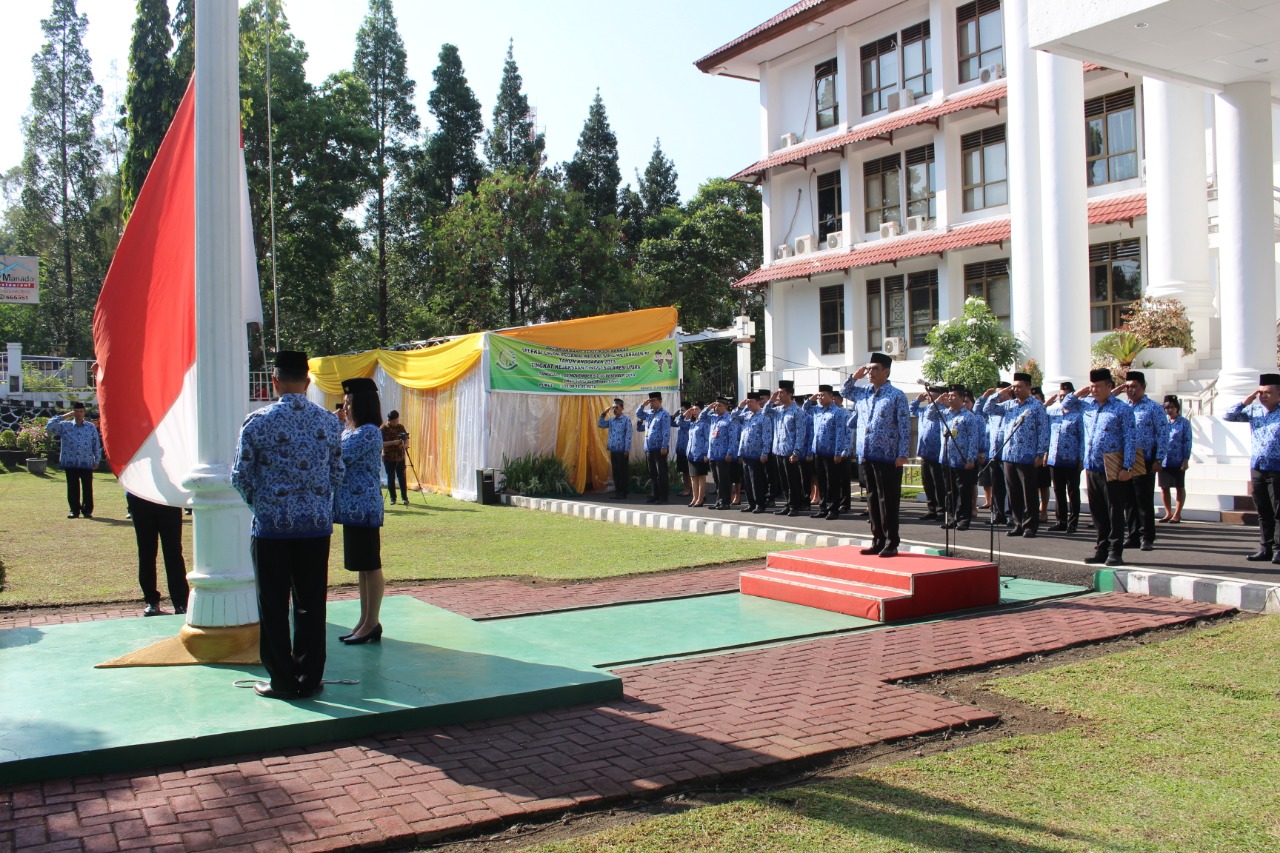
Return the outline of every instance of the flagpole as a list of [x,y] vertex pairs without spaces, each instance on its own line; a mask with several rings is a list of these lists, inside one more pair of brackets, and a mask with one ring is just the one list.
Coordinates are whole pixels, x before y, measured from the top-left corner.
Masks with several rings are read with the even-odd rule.
[[199,660],[214,661],[245,648],[256,640],[258,616],[255,585],[249,557],[251,514],[229,482],[236,441],[249,398],[246,330],[241,317],[241,245],[239,152],[238,7],[236,0],[195,0],[195,49],[196,349],[196,465],[183,483],[192,491],[194,566],[188,577],[191,587],[187,621],[180,634],[184,646]]

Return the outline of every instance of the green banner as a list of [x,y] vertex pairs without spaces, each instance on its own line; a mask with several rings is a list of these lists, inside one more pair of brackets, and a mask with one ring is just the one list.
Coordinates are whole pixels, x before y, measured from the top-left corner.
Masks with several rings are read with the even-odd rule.
[[576,394],[603,394],[656,391],[675,391],[678,387],[676,360],[676,342],[670,339],[625,348],[604,350],[572,350],[538,345],[497,335],[488,335],[491,390],[531,393]]

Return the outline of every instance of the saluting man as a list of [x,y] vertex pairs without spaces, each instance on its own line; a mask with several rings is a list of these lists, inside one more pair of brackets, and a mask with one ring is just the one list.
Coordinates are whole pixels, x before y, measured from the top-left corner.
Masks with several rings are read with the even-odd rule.
[[1065,381],[1060,384],[1059,392],[1048,399],[1046,409],[1050,419],[1050,445],[1047,463],[1051,469],[1056,508],[1056,524],[1047,529],[1051,532],[1064,532],[1072,534],[1077,530],[1081,505],[1080,498],[1081,463],[1083,451],[1082,417],[1080,411],[1066,412],[1062,401],[1077,390],[1072,382]]
[[1084,465],[1086,471],[1089,508],[1097,534],[1094,556],[1083,560],[1087,564],[1122,565],[1125,539],[1124,512],[1132,491],[1130,484],[1136,453],[1135,423],[1132,409],[1113,395],[1115,387],[1111,371],[1105,367],[1090,370],[1090,384],[1062,400],[1066,412],[1083,411]]
[[652,495],[645,502],[656,504],[665,504],[668,498],[669,482],[667,459],[670,447],[672,422],[671,415],[662,408],[662,394],[658,392],[650,392],[647,401],[641,405],[637,411],[637,417],[645,427],[645,448],[652,487]]
[[983,412],[989,415],[1003,415],[1002,430],[1004,445],[1001,451],[1011,513],[1016,526],[1006,535],[1033,538],[1037,535],[1039,519],[1037,469],[1043,466],[1049,450],[1050,433],[1048,416],[1042,403],[1031,395],[1031,375],[1024,372],[1014,373],[1011,387],[997,391],[991,388],[984,396]]
[[[907,459],[910,437],[910,418],[908,401],[903,393],[889,382],[892,359],[884,353],[872,353],[869,364],[861,367],[845,382],[841,390],[841,396],[854,401],[857,415],[856,453],[866,475],[870,520],[873,542],[860,552],[865,555],[878,555],[885,558],[897,556],[900,542],[899,523],[902,471]],[[860,386],[855,383],[866,377],[870,385]]]
[[59,464],[66,474],[67,497],[69,508],[67,518],[72,519],[79,517],[92,518],[94,506],[92,474],[102,459],[103,449],[97,426],[85,420],[85,404],[77,401],[70,412],[59,415],[49,420],[46,425],[47,432],[59,438],[61,442]]
[[787,504],[775,515],[796,516],[808,498],[803,493],[803,479],[801,467],[806,449],[803,443],[807,433],[807,417],[794,400],[794,382],[790,380],[779,380],[777,389],[764,409],[773,421],[773,453],[784,466],[787,488]]
[[1264,373],[1259,376],[1259,388],[1242,401],[1231,406],[1225,415],[1227,421],[1249,423],[1251,432],[1251,471],[1252,493],[1259,516],[1260,550],[1246,558],[1255,562],[1269,561],[1280,564],[1280,554],[1277,550],[1277,543],[1280,539],[1280,523],[1277,518],[1280,507],[1280,373]]
[[840,483],[842,468],[841,464],[851,452],[851,437],[848,429],[849,413],[834,403],[834,393],[831,385],[823,384],[818,387],[811,413],[813,428],[813,438],[809,454],[816,459],[816,472],[820,498],[819,510],[810,517],[838,521],[843,493]]
[[629,461],[632,438],[631,421],[625,416],[623,400],[615,397],[612,408],[602,413],[597,422],[599,428],[608,430],[607,445],[610,455],[612,476],[614,485],[613,499],[623,500],[628,497]]
[[1168,435],[1168,420],[1162,406],[1146,395],[1146,384],[1144,373],[1130,370],[1127,376],[1127,382],[1120,388],[1126,393],[1135,417],[1135,438],[1137,449],[1141,455],[1141,473],[1135,473],[1131,480],[1133,495],[1126,513],[1127,536],[1126,547],[1139,547],[1143,551],[1153,551],[1155,534],[1154,493],[1157,473],[1160,469],[1160,461],[1167,451]]
[[738,455],[743,462],[744,489],[748,505],[739,511],[763,514],[766,510],[769,486],[766,469],[773,438],[773,422],[763,410],[762,401],[769,398],[769,391],[753,390],[732,414],[740,425]]
[[942,497],[947,500],[950,518],[944,520],[940,526],[964,531],[970,529],[979,457],[985,445],[985,427],[981,417],[965,407],[967,390],[959,384],[951,386],[939,399],[946,408],[943,415],[939,415],[936,407],[931,406],[925,413],[926,419],[936,424],[943,425],[937,461],[943,468],[947,481],[942,484]]
[[943,386],[930,386],[910,404],[911,415],[917,419],[917,455],[921,462],[922,483],[927,501],[927,511],[921,521],[933,521],[939,518],[939,510],[946,493],[943,465],[938,462],[941,448],[942,420],[935,411],[933,418],[928,417],[928,413],[934,410],[934,403],[948,390]]

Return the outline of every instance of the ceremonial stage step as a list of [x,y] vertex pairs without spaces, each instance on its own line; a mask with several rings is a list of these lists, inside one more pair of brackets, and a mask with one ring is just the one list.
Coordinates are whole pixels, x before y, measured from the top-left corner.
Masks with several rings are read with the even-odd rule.
[[919,618],[946,612],[999,604],[999,575],[997,565],[987,562],[927,555],[903,554],[889,559],[861,555],[859,545],[770,553],[764,569],[745,572],[740,576],[740,589],[743,594],[792,603],[883,622]]

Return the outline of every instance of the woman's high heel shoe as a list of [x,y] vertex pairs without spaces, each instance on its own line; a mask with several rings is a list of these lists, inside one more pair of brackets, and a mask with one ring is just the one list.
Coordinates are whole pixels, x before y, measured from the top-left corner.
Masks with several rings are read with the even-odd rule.
[[339,636],[339,641],[345,642],[351,637],[355,636],[355,630],[347,634]]
[[343,644],[352,645],[371,643],[380,643],[383,631],[380,623],[370,632],[360,637],[352,636],[342,640]]

